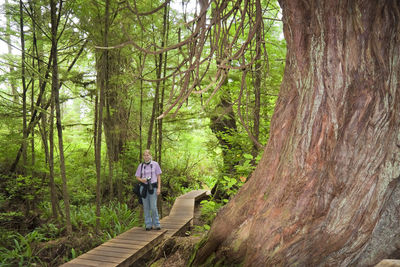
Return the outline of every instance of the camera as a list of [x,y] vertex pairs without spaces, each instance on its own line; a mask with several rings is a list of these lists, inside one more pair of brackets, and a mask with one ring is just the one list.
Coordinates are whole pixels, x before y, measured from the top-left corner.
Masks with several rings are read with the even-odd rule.
[[153,185],[151,183],[151,177],[146,177],[147,182],[149,189],[149,191],[152,191],[153,189]]

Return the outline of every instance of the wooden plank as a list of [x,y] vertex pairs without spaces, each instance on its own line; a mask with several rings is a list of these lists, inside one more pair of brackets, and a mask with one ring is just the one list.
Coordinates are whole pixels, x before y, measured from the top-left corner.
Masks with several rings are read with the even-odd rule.
[[147,244],[142,244],[140,245],[132,243],[129,244],[127,243],[109,242],[110,243],[106,243],[102,245],[105,246],[114,248],[131,249],[133,250],[140,249]]
[[162,224],[168,223],[183,224],[187,223],[187,222],[192,220],[192,217],[187,217],[185,218],[171,218],[164,220],[161,221],[160,224],[161,222],[161,226],[162,228]]
[[180,199],[176,199],[175,203],[174,203],[173,207],[178,206],[193,206],[195,201],[193,200],[195,199],[189,198],[182,198]]
[[93,250],[104,251],[108,251],[123,252],[127,252],[138,251],[136,250],[142,246],[138,246],[138,248],[123,248],[111,246],[104,246],[102,245],[98,247]]
[[[143,236],[133,235],[126,235],[113,239],[120,240],[127,240],[142,241],[146,242],[150,241],[156,237],[159,236],[147,236],[141,235]],[[161,231],[160,234],[162,233]]]
[[176,212],[172,214],[171,213],[171,217],[178,219],[193,218],[193,214],[189,215],[191,214]]
[[75,258],[75,259],[60,266],[61,267],[83,267],[94,266],[114,267],[117,265],[113,263],[108,263],[96,261],[88,260],[87,259]]
[[111,239],[113,240],[109,240],[107,243],[108,246],[118,246],[115,244],[122,244],[131,245],[142,246],[146,244],[152,240],[141,240],[123,239]]
[[178,207],[183,209],[188,208],[194,208],[194,200],[192,199],[188,199],[193,203],[187,204],[189,203],[181,203],[183,204],[178,203],[178,204],[173,206],[171,210],[173,210],[177,208]]
[[208,192],[205,190],[195,190],[190,192],[189,192],[184,195],[183,195],[178,198],[192,198],[194,199],[199,198],[205,195]]
[[62,267],[91,267],[96,265],[91,265],[79,264],[75,263],[67,262],[62,265],[59,266]]
[[193,218],[193,215],[188,215],[188,213],[193,213],[193,211],[185,211],[187,212],[181,211],[174,211],[176,212],[171,212],[170,216],[178,219],[180,218],[184,219],[185,218]]
[[122,235],[126,233],[130,233],[145,234],[143,233],[150,235],[155,234],[153,235],[158,235],[150,231],[146,231],[145,228],[139,227],[133,227],[135,228],[131,228],[131,229],[126,231],[126,232],[119,234]]
[[[190,207],[177,206],[170,210],[169,216],[173,215],[172,214],[172,213],[182,211],[184,211],[188,213],[193,212],[194,208],[194,205]],[[189,213],[188,215],[190,215]]]
[[178,207],[174,209],[171,210],[169,216],[171,216],[175,214],[176,213],[181,213],[185,214],[189,216],[193,216],[194,215],[189,214],[194,212],[194,206],[193,206],[189,208],[183,207],[185,208]]
[[160,223],[162,224],[169,223],[173,223],[178,224],[178,223],[182,224],[186,224],[187,222],[192,221],[193,217],[183,217],[179,218],[172,218],[168,220],[166,220]]
[[[80,259],[84,259],[89,260],[100,262],[102,264],[113,263],[117,265],[123,262],[126,258],[123,257],[113,256],[112,257],[108,256],[96,255],[88,253],[86,253],[79,256]],[[101,266],[103,265],[98,265]]]
[[155,230],[150,231],[146,231],[145,228],[135,228],[137,229],[132,229],[125,232],[117,236],[117,237],[125,234],[132,234],[143,235],[143,234],[147,235],[151,235],[155,236],[158,235],[157,231]]
[[160,232],[156,235],[140,235],[133,233],[129,233],[119,236],[113,239],[120,240],[132,240],[145,241],[149,241],[153,239],[159,235],[163,233],[161,232]]
[[179,227],[177,226],[181,227],[189,222],[188,220],[187,222],[183,224],[184,223],[180,223],[168,222],[163,223],[163,229],[165,229],[169,227],[174,227],[176,226]]
[[183,208],[193,208],[194,206],[194,200],[192,199],[188,199],[193,203],[178,203],[173,206],[171,210],[176,209],[176,207]]
[[[192,205],[177,205],[173,207],[170,211],[179,210],[186,210],[190,211],[194,209],[194,203],[190,204]],[[192,199],[191,201],[193,201]]]
[[176,220],[172,219],[165,221],[162,222],[162,227],[165,228],[165,225],[184,225],[191,222],[192,220],[192,218],[186,218],[188,219],[180,220]]
[[100,255],[104,256],[108,256],[113,257],[113,256],[117,257],[121,257],[126,258],[137,252],[140,249],[136,249],[126,250],[126,249],[118,251],[105,250],[101,249],[102,250],[97,249],[93,249],[86,253],[87,254]]
[[194,199],[192,198],[177,198],[174,203],[174,205],[191,205],[194,201]]

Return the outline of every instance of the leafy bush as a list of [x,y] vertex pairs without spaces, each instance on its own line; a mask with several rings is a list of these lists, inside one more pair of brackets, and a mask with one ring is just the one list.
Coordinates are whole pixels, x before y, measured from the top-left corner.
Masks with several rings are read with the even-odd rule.
[[[126,203],[112,202],[101,207],[100,230],[101,235],[99,236],[95,233],[96,223],[96,208],[94,204],[83,205],[79,207],[71,205],[71,222],[76,233],[84,233],[85,237],[89,236],[93,246],[108,240],[135,226],[139,226],[139,210],[130,210]],[[3,229],[1,229],[0,242],[0,266],[28,266],[36,264],[41,266],[45,264],[40,261],[39,255],[44,246],[39,246],[38,244],[62,237],[65,229],[51,222],[44,224],[25,235]],[[76,257],[79,251],[83,251],[79,248],[68,249],[70,255],[61,256],[67,260]],[[50,204],[43,204],[42,209],[50,209]],[[85,244],[85,246],[90,246],[90,244]],[[51,212],[47,211],[48,215]]]
[[200,202],[201,206],[201,218],[204,223],[203,226],[204,230],[209,230],[212,222],[216,216],[217,215],[217,211],[223,206],[223,203],[215,201],[216,200],[212,199],[210,200],[204,200]]

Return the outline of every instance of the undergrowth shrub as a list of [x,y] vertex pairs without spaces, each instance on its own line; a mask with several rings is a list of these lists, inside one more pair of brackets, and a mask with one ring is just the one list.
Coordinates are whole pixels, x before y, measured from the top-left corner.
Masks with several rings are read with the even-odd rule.
[[[90,204],[79,206],[71,205],[71,221],[73,228],[75,239],[83,238],[84,242],[76,244],[67,239],[65,244],[68,255],[58,255],[66,261],[71,260],[84,251],[78,245],[91,246],[86,242],[90,241],[93,247],[110,239],[140,224],[139,209],[130,210],[126,203],[112,202],[101,207],[100,227],[99,231],[100,235],[96,233],[96,205]],[[52,266],[52,263],[41,262],[39,255],[41,254],[43,249],[50,249],[45,245],[41,245],[53,240],[62,239],[65,232],[65,226],[61,226],[49,220],[48,222],[41,225],[25,235],[22,235],[14,231],[4,229],[0,229],[0,245],[0,266],[30,266],[34,265],[41,266]],[[50,208],[50,204],[41,204],[42,209]],[[55,242],[55,245],[60,246],[59,242]],[[50,215],[50,211],[44,213]]]

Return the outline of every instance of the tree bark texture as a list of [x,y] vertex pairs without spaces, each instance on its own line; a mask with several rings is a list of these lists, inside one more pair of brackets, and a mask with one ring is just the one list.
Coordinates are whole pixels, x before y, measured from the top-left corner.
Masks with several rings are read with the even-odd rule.
[[372,266],[384,258],[399,256],[400,240],[400,123],[400,1],[353,1],[317,0],[301,1],[279,0],[283,11],[284,31],[288,50],[284,77],[271,125],[270,138],[263,157],[248,183],[243,186],[235,197],[218,214],[212,226],[208,240],[198,252],[195,263],[200,263],[214,252],[218,260],[227,263],[241,263],[245,266]]

